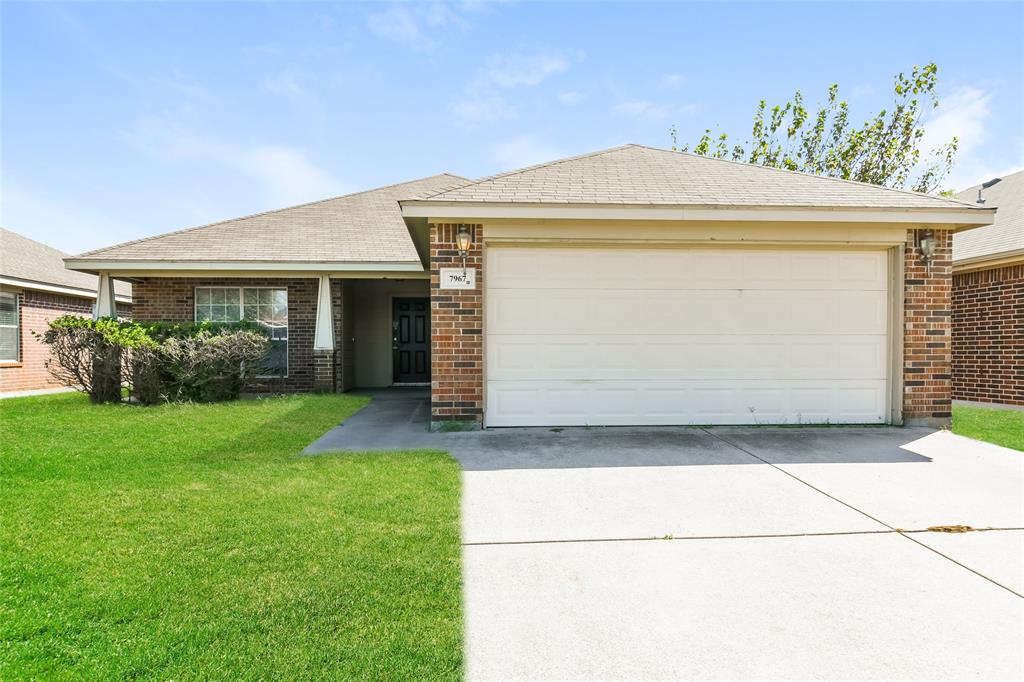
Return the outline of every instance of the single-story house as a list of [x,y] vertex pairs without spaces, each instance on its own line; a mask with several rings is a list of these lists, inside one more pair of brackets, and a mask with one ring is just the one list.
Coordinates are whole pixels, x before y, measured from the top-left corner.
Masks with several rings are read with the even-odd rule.
[[[44,365],[50,354],[49,349],[32,335],[46,331],[49,321],[64,314],[91,315],[97,303],[98,276],[65,269],[63,260],[68,254],[0,227],[0,392],[45,389],[59,386]],[[109,294],[116,302],[117,314],[123,317],[131,315],[131,285],[124,282],[115,282]]]
[[266,323],[281,346],[282,361],[258,385],[265,390],[303,391],[413,384],[430,385],[432,422],[469,422],[486,426],[804,423],[945,423],[951,410],[951,236],[957,231],[993,223],[993,208],[962,201],[628,144],[473,181],[443,175],[144,239],[66,259],[68,268],[132,280],[137,320],[252,319]]
[[956,196],[960,199],[999,209],[994,223],[978,229],[956,234],[953,241],[953,399],[965,401],[1024,405],[1024,170],[968,189]]

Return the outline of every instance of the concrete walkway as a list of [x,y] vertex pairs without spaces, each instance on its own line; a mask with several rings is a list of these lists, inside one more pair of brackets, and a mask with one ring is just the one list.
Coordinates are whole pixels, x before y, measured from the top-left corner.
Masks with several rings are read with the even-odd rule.
[[[447,434],[427,433],[427,399],[424,393],[380,392],[370,406],[311,446],[308,451],[423,448],[448,449],[464,466],[463,523],[467,675],[471,679],[678,679],[682,678],[921,679],[1021,679],[1024,670],[1024,454],[933,430],[893,428],[803,428],[513,429]],[[953,534],[929,532],[927,527],[959,524],[990,530]]]

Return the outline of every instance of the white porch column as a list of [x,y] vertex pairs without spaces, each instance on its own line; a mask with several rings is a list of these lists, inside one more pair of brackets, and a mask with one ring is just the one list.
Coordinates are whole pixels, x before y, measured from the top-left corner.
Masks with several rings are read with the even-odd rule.
[[94,310],[93,319],[97,319],[105,317],[113,318],[117,318],[116,302],[115,297],[113,280],[107,272],[100,272],[98,280],[98,286],[96,304]]
[[328,275],[322,274],[319,279],[319,285],[316,314],[314,341],[314,351],[319,350],[333,351],[335,347],[335,337],[333,325],[333,317],[330,279]]

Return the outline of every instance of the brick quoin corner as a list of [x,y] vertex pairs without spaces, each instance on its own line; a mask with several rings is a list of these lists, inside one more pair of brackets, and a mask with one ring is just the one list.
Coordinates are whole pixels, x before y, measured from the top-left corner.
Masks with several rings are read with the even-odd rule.
[[920,231],[909,230],[904,251],[904,287],[903,417],[905,423],[921,423],[933,425],[948,424],[951,417],[952,367],[952,236],[949,231],[933,230],[937,245],[930,271],[924,264],[916,247]]
[[462,261],[455,242],[458,226],[454,224],[430,224],[431,349],[432,354],[431,419],[436,424],[447,422],[469,422],[479,425],[483,418],[483,287],[485,274],[483,270],[483,230],[481,225],[469,225],[474,238],[466,260],[466,267],[477,269],[476,287],[472,290],[440,290],[440,268],[462,268]]

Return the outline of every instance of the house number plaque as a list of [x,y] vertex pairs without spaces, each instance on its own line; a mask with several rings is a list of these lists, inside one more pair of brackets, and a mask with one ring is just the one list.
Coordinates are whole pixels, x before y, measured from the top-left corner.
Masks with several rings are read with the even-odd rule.
[[476,283],[476,268],[440,268],[440,289],[475,289]]

